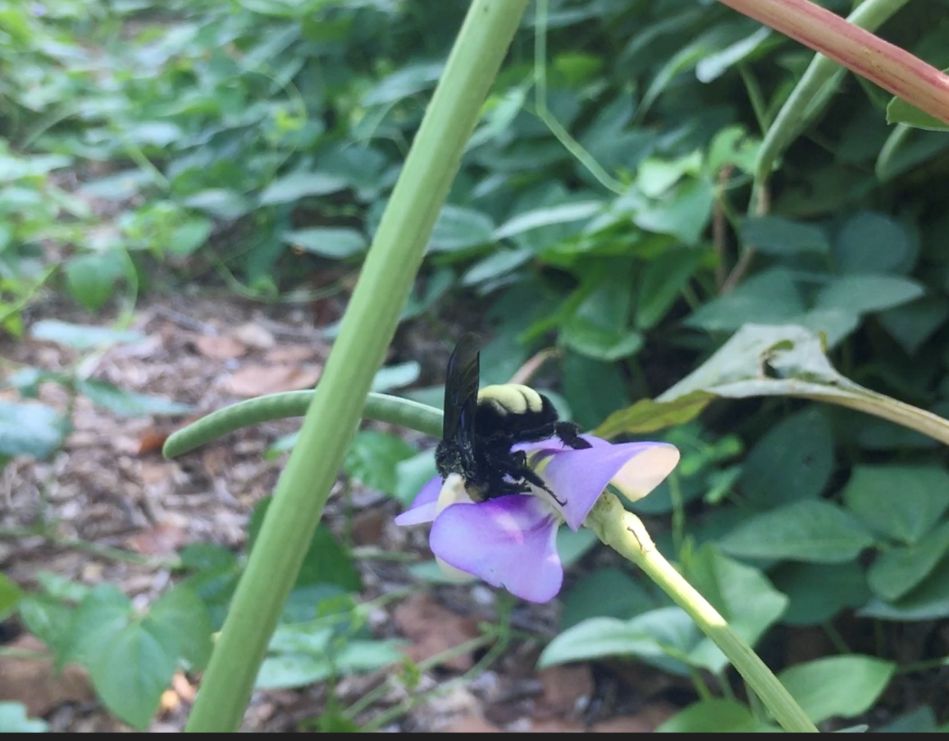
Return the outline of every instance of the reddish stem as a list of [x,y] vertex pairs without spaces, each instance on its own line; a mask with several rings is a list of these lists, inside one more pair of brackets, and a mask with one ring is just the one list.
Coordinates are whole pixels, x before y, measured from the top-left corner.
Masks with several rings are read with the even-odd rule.
[[942,121],[949,123],[949,76],[902,49],[853,24],[808,0],[720,0],[723,4],[768,26],[833,59],[858,74]]

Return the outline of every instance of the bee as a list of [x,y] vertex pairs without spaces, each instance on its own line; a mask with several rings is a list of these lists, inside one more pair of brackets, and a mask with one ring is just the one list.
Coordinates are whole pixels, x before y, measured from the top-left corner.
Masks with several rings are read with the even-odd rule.
[[591,445],[581,438],[578,425],[560,420],[550,399],[530,387],[519,384],[490,385],[479,389],[480,374],[478,337],[467,332],[454,348],[447,365],[444,405],[443,436],[436,449],[436,465],[441,477],[446,478],[452,473],[460,474],[472,499],[480,501],[504,495],[525,492],[533,485],[549,493],[559,504],[563,504],[528,464],[525,452],[511,450],[515,444],[539,441],[556,435],[569,447],[577,449],[587,448]]

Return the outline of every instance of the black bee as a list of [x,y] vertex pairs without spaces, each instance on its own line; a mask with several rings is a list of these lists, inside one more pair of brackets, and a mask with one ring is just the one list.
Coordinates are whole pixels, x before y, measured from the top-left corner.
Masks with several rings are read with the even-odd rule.
[[563,504],[528,465],[525,452],[510,450],[515,444],[542,440],[556,435],[568,446],[579,449],[591,446],[579,436],[580,430],[574,423],[559,421],[557,412],[549,399],[528,386],[517,384],[492,385],[479,389],[479,353],[477,336],[467,333],[457,344],[448,361],[445,391],[443,436],[436,449],[436,465],[443,479],[452,473],[461,474],[471,498],[480,501],[503,495],[528,491],[532,484],[547,491],[558,503]]

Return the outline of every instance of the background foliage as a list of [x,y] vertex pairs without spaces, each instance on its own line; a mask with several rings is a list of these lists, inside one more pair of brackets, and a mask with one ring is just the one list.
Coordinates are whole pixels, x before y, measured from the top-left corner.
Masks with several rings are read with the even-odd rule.
[[[483,382],[505,381],[538,350],[555,345],[559,354],[535,380],[581,426],[669,440],[681,448],[684,461],[665,487],[631,507],[649,520],[661,546],[747,639],[773,650],[802,626],[821,626],[838,654],[786,669],[782,677],[815,720],[861,716],[902,673],[939,672],[947,641],[937,625],[949,615],[949,478],[938,442],[854,410],[778,395],[739,400],[687,397],[741,379],[816,380],[812,368],[827,354],[843,377],[923,409],[949,416],[949,260],[945,242],[949,139],[942,133],[887,125],[882,92],[848,75],[812,125],[789,147],[767,185],[766,213],[748,207],[760,139],[811,57],[810,52],[712,2],[587,0],[553,3],[520,31],[435,230],[400,332],[450,339],[461,326],[484,330]],[[134,337],[125,327],[141,293],[193,283],[217,285],[259,301],[311,300],[344,293],[366,249],[464,11],[465,3],[303,0],[37,2],[0,1],[0,322],[11,337],[30,335],[87,351]],[[0,613],[11,610],[64,661],[86,663],[102,700],[129,724],[146,726],[176,664],[200,669],[241,565],[239,556],[196,544],[180,555],[186,579],[141,614],[116,590],[45,582],[27,595],[0,581]],[[726,676],[724,657],[678,611],[630,572],[586,557],[578,561],[563,597],[562,632],[546,647],[542,664],[628,654],[676,674]],[[266,687],[297,686],[402,660],[392,644],[370,639],[351,553],[322,529],[259,682]],[[68,419],[29,398],[40,382],[56,382],[119,414],[177,414],[181,405],[57,371],[22,368],[8,380],[23,398],[0,401],[0,457],[51,455],[68,431]],[[355,480],[407,502],[432,468],[431,455],[376,430],[358,435],[345,470]],[[930,2],[909,4],[883,28],[883,35],[942,69],[949,27]],[[762,720],[728,694],[702,700],[668,722],[667,729],[760,727]],[[751,332],[764,354],[720,353],[663,408],[631,415],[632,401],[655,398],[699,367],[733,335]],[[919,731],[936,728],[939,693],[925,691],[913,707],[900,702],[898,684],[881,719],[909,710]],[[421,360],[421,382],[409,395],[439,404],[443,359]],[[66,299],[89,318],[85,325],[38,319]],[[789,375],[769,357],[808,345]],[[181,611],[204,616],[179,631]]]

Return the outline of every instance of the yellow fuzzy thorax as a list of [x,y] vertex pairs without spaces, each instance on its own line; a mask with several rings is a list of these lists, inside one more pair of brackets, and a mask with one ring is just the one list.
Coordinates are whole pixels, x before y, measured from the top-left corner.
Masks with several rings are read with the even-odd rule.
[[539,393],[530,387],[519,384],[499,384],[482,387],[478,392],[478,404],[490,404],[500,415],[515,414],[523,414],[527,412],[540,412],[543,408],[543,402]]

